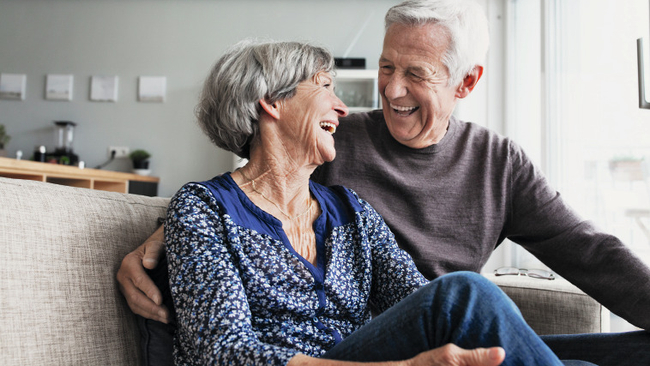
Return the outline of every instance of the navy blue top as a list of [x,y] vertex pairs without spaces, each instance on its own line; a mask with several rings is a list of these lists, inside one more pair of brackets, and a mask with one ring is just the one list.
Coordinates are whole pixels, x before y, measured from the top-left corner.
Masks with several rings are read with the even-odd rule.
[[176,364],[284,365],[297,353],[318,357],[361,326],[370,320],[370,301],[381,312],[428,282],[417,270],[411,258],[397,246],[393,235],[377,212],[353,192],[342,187],[326,187],[310,181],[310,190],[322,212],[313,225],[316,236],[317,262],[315,267],[293,249],[278,219],[257,207],[237,185],[228,173],[206,182],[186,184],[171,200],[165,229],[172,295],[178,319],[178,327],[174,350]]

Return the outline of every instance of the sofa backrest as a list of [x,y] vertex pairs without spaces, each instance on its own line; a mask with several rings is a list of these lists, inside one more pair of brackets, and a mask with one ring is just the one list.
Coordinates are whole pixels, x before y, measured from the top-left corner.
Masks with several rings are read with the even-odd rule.
[[123,257],[144,241],[157,227],[157,219],[164,216],[169,199],[116,193],[61,186],[48,183],[0,178],[0,365],[140,365],[139,339],[135,316],[129,310],[118,289],[115,275]]

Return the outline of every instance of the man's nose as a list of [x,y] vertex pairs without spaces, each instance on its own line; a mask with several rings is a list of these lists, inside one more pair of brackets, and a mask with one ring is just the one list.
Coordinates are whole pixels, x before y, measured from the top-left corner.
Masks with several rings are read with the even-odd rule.
[[403,77],[393,74],[389,79],[384,90],[384,94],[387,99],[392,100],[405,96],[408,92],[407,86]]

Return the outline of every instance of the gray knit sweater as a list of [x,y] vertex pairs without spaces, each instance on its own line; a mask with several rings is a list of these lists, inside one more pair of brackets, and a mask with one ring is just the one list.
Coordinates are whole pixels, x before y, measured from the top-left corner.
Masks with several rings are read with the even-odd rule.
[[602,232],[591,223],[582,219],[564,203],[559,193],[552,189],[541,172],[514,142],[480,126],[452,118],[447,133],[440,143],[421,149],[410,149],[393,139],[387,128],[381,110],[353,115],[342,120],[335,136],[337,156],[334,162],[321,166],[313,175],[314,180],[325,185],[342,185],[354,190],[381,214],[395,234],[399,245],[411,254],[420,271],[429,279],[458,270],[480,271],[497,245],[507,238],[521,245],[555,271],[604,305],[636,326],[650,330],[650,270],[615,237]]

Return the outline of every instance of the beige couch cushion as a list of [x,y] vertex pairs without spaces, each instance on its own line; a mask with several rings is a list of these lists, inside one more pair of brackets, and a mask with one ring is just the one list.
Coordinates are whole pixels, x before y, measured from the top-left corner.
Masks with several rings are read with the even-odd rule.
[[525,320],[539,335],[556,334],[569,334],[609,332],[609,311],[579,289],[567,281],[561,278],[550,280],[537,279],[524,276],[496,276],[491,274],[484,275],[499,286],[519,307]]
[[147,238],[157,228],[157,219],[165,213],[168,199],[123,194],[60,186],[44,183],[0,178],[0,365],[138,365],[140,360],[137,328],[134,316],[128,309],[116,285],[115,274],[123,257]]

